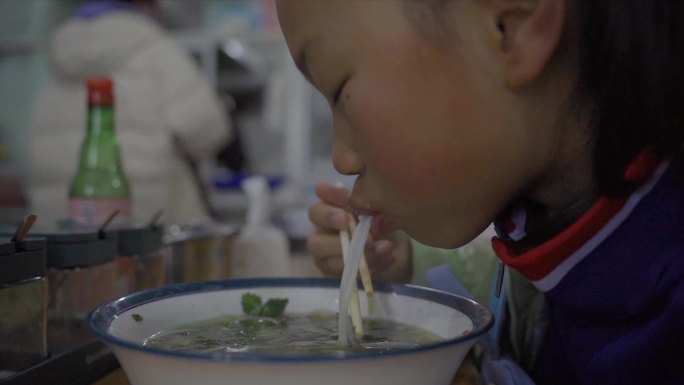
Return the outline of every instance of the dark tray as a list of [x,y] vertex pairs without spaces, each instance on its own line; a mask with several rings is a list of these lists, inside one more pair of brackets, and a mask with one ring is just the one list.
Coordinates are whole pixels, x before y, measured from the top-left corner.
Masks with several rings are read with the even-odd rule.
[[81,345],[46,359],[40,363],[24,371],[4,380],[0,380],[0,385],[87,385],[117,369],[120,365],[109,348],[98,340],[94,339]]

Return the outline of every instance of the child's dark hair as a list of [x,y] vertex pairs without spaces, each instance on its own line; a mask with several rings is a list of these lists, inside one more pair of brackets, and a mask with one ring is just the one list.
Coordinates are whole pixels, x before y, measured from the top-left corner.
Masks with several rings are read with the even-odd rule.
[[[684,17],[684,1],[676,0],[568,0],[568,17],[566,21],[566,39],[574,43],[563,45],[559,49],[577,49],[569,56],[575,56],[578,67],[577,82],[571,105],[587,112],[595,134],[594,166],[601,193],[611,195],[626,195],[636,187],[622,179],[623,172],[634,157],[648,145],[654,145],[663,158],[679,158],[684,138]],[[407,0],[407,13],[424,27],[433,24],[445,23],[445,9],[453,0]]]
[[633,188],[621,180],[621,174],[633,157],[648,144],[654,144],[664,158],[680,157],[684,137],[684,108],[682,94],[684,71],[684,2],[677,0],[573,0],[567,2],[573,14],[570,20],[577,23],[578,61],[579,69],[577,91],[580,100],[590,107],[591,123],[596,133],[595,160],[595,169],[602,192],[613,195],[625,194]]

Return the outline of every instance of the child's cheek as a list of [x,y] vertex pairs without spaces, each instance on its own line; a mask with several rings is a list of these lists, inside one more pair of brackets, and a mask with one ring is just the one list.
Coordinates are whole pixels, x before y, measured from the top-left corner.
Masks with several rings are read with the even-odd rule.
[[[364,160],[369,183],[377,183],[386,188],[396,188],[416,196],[429,193],[425,188],[425,182],[429,181],[440,188],[450,174],[448,168],[451,163],[452,153],[443,140],[432,141],[424,124],[431,124],[422,118],[423,114],[417,113],[421,107],[417,102],[398,97],[389,97],[394,90],[392,84],[377,85],[373,88],[369,82],[367,87],[360,86],[354,89],[354,96],[346,100],[345,108],[353,133],[357,150]],[[393,95],[401,95],[398,91]],[[385,90],[380,93],[375,90]]]

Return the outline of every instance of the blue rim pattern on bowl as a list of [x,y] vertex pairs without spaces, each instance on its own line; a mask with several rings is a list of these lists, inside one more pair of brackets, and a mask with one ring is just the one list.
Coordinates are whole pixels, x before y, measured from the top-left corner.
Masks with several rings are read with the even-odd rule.
[[345,353],[338,355],[300,355],[290,356],[241,353],[227,353],[213,354],[171,351],[142,345],[121,339],[108,333],[111,322],[117,315],[134,308],[160,299],[192,294],[230,289],[265,288],[270,287],[339,288],[340,280],[323,278],[258,278],[256,279],[234,279],[176,284],[138,292],[102,305],[90,312],[87,318],[89,327],[99,338],[107,343],[134,350],[179,358],[187,358],[218,362],[314,362],[376,358],[400,355],[443,348],[471,339],[475,339],[486,332],[492,327],[494,319],[492,313],[484,307],[471,300],[445,292],[429,288],[412,285],[374,283],[374,291],[385,293],[394,293],[405,296],[427,300],[459,310],[473,321],[473,330],[466,335],[412,348],[397,349],[382,353],[374,352],[363,352]]

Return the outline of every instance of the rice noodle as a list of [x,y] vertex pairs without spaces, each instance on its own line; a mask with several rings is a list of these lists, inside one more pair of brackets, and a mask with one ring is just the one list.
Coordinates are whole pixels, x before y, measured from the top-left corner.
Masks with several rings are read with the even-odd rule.
[[342,276],[339,297],[338,332],[338,344],[343,345],[358,344],[358,341],[354,338],[354,334],[351,328],[350,319],[348,313],[349,303],[356,280],[359,269],[364,248],[370,229],[372,221],[372,216],[360,216],[360,221],[352,237],[348,258],[345,264]]

